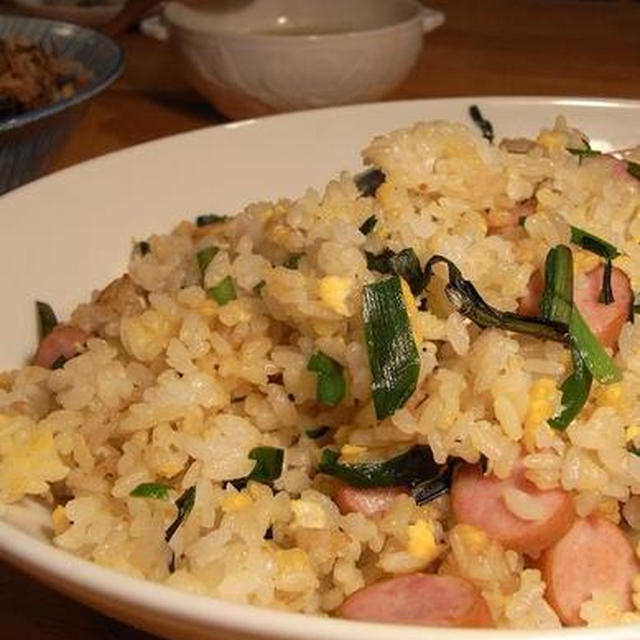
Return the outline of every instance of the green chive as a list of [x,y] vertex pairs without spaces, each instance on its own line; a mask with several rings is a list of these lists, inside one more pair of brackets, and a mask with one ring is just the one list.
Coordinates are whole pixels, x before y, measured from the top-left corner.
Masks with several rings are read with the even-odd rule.
[[139,241],[141,242],[137,242],[134,249],[142,256],[146,255],[150,252],[151,248],[149,242],[145,241]]
[[383,274],[395,274],[403,278],[409,286],[414,296],[420,295],[426,286],[426,279],[417,256],[412,248],[406,248],[397,253],[389,249],[386,249],[378,255],[365,251],[368,270],[376,271]]
[[198,264],[201,274],[205,272],[210,263],[217,254],[219,252],[219,248],[213,245],[200,250],[197,252],[196,256]]
[[321,426],[316,428],[308,429],[305,432],[308,438],[313,439],[317,439],[321,438],[325,435],[330,431],[330,426]]
[[130,492],[130,496],[135,497],[152,498],[150,499],[166,500],[169,496],[170,486],[158,483],[142,483]]
[[571,250],[566,245],[558,245],[548,252],[545,264],[545,287],[540,304],[541,313],[544,318],[568,324],[571,319],[573,304],[573,263]]
[[620,369],[616,366],[611,358],[605,351],[584,320],[574,305],[570,325],[571,341],[584,361],[587,367],[595,379],[603,384],[609,384],[620,381],[623,378]]
[[372,232],[375,227],[377,223],[377,216],[373,215],[369,217],[360,225],[359,230],[365,236]]
[[255,460],[256,464],[250,474],[244,477],[228,481],[238,490],[244,489],[250,479],[251,480],[269,485],[274,481],[279,478],[282,472],[284,457],[284,450],[280,448],[265,446],[253,448],[248,455],[249,459]]
[[317,351],[309,360],[307,366],[307,370],[317,373],[317,400],[321,403],[328,406],[337,406],[344,397],[346,390],[346,385],[342,366],[337,362],[321,351]]
[[597,301],[606,305],[613,303],[615,301],[612,288],[612,264],[610,259],[606,259],[604,268],[602,289]]
[[580,412],[586,403],[591,389],[593,378],[584,360],[576,348],[572,347],[572,354],[574,370],[563,382],[560,388],[562,395],[560,412],[548,420],[548,424],[553,428],[557,430],[565,430]]
[[282,472],[284,457],[284,450],[280,448],[265,446],[252,449],[249,454],[249,458],[256,461],[256,465],[247,478],[264,484],[268,484],[279,478]]
[[379,187],[385,182],[386,178],[384,173],[379,169],[376,168],[367,170],[355,176],[354,181],[362,197],[374,197]]
[[363,318],[368,358],[372,376],[372,392],[376,415],[379,420],[391,415],[397,410],[402,407],[415,390],[420,368],[420,361],[399,276],[394,276],[388,279],[363,287]]
[[[571,250],[564,245],[559,245],[548,252],[545,263],[545,287],[541,300],[541,312],[544,318],[569,324],[573,313],[573,258]],[[574,371],[565,379],[560,388],[562,395],[562,402],[560,412],[548,420],[548,425],[557,430],[563,430],[572,422],[582,409],[588,398],[592,382],[592,376],[578,350],[572,345],[572,351]]]
[[425,267],[425,278],[428,283],[433,275],[433,267],[439,263],[444,263],[448,266],[449,281],[445,288],[445,292],[449,300],[458,311],[482,328],[495,327],[544,339],[565,343],[569,340],[568,328],[566,324],[549,319],[526,316],[497,310],[486,303],[469,280],[464,279],[461,272],[453,262],[441,255],[435,255],[427,263]]
[[52,369],[50,370],[55,370],[60,369],[66,364],[67,360],[63,355],[60,355],[52,364],[50,368]]
[[224,306],[231,301],[237,299],[237,293],[233,279],[229,275],[216,285],[207,289],[207,295],[216,301],[220,306]]
[[403,486],[412,487],[428,479],[439,477],[445,467],[436,463],[429,447],[424,445],[415,445],[403,453],[390,459],[345,464],[338,462],[340,456],[337,452],[330,449],[323,449],[318,471],[338,478],[352,486],[362,487]]
[[589,147],[584,149],[572,148],[567,147],[566,150],[572,155],[578,156],[581,159],[587,157],[592,157],[601,155],[601,151],[594,150]]
[[298,268],[300,259],[303,257],[304,253],[292,253],[286,259],[282,266],[288,269],[293,270],[297,270]]
[[55,313],[52,308],[48,303],[40,301],[36,301],[36,305],[39,329],[39,336],[41,340],[49,334],[58,324],[58,320]]
[[469,114],[472,120],[480,130],[483,136],[489,143],[493,144],[494,136],[494,130],[491,122],[483,116],[478,106],[474,104],[469,107]]
[[195,503],[196,491],[196,487],[192,486],[185,491],[175,502],[175,504],[178,509],[178,514],[176,518],[166,530],[165,535],[165,539],[168,543],[179,527],[186,519],[192,510]]
[[571,242],[576,245],[588,251],[598,255],[606,259],[613,260],[620,254],[615,246],[600,238],[578,227],[571,226]]
[[201,227],[219,223],[229,220],[229,216],[215,214],[211,213],[212,214],[208,214],[197,216],[195,220],[196,227]]

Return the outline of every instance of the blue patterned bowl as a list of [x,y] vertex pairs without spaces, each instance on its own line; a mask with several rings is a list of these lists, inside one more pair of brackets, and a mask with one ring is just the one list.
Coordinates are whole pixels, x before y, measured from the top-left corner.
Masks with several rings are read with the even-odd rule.
[[55,150],[65,138],[75,123],[79,121],[87,108],[89,99],[106,89],[122,72],[124,65],[124,53],[120,46],[110,39],[92,30],[63,22],[9,15],[0,15],[0,38],[21,36],[35,42],[46,44],[60,56],[80,62],[92,77],[71,98],[0,121],[0,194],[39,177],[47,169]]

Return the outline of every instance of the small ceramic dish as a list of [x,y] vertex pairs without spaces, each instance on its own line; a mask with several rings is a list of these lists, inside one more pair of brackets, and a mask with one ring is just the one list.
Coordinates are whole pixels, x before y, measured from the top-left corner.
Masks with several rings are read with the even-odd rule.
[[122,72],[124,65],[124,53],[119,45],[107,37],[89,29],[67,23],[19,16],[1,16],[0,21],[0,38],[22,37],[32,42],[44,44],[61,57],[80,62],[89,75],[89,80],[70,97],[44,107],[33,109],[0,121],[0,194],[23,184],[40,176],[46,169],[55,151],[84,113],[90,99],[108,87]]
[[425,8],[416,0],[256,0],[251,2],[238,1],[208,3],[206,9],[173,2],[165,7],[164,18],[170,37],[184,60],[188,76],[193,85],[221,111],[230,117],[238,118],[333,105],[373,101],[388,94],[406,78],[414,65],[422,48],[423,34],[440,26],[445,21],[442,13]]

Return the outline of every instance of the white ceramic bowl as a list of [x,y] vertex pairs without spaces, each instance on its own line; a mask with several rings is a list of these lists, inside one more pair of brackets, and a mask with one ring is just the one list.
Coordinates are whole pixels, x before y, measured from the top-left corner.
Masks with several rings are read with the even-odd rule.
[[171,2],[164,9],[164,19],[171,38],[186,63],[186,70],[192,84],[221,111],[230,117],[238,118],[333,105],[372,101],[387,94],[406,78],[416,61],[422,46],[423,33],[434,29],[445,21],[442,13],[425,8],[416,0],[233,0],[207,3],[207,9]]

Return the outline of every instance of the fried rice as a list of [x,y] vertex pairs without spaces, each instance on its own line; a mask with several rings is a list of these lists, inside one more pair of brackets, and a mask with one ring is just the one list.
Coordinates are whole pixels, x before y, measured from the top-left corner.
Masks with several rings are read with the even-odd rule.
[[[340,466],[391,459],[420,445],[437,464],[481,464],[483,473],[505,480],[520,463],[534,487],[568,493],[577,519],[602,518],[614,524],[640,554],[640,324],[625,320],[611,357],[621,377],[613,383],[593,382],[587,400],[565,429],[550,428],[549,421],[562,409],[562,382],[573,372],[570,346],[495,326],[480,326],[447,297],[447,271],[437,264],[426,290],[413,293],[402,283],[402,298],[415,350],[416,378],[408,396],[386,416],[377,412],[365,309],[365,289],[395,276],[372,269],[369,256],[412,249],[421,266],[436,254],[450,260],[493,309],[513,313],[553,247],[571,244],[571,227],[582,228],[617,248],[613,266],[627,275],[633,291],[640,287],[640,181],[623,169],[633,157],[588,153],[587,137],[560,119],[533,140],[493,145],[464,125],[442,121],[422,123],[375,138],[361,156],[382,178],[371,190],[345,171],[320,192],[310,189],[297,200],[252,203],[236,215],[181,222],[172,232],[134,244],[126,273],[79,305],[64,326],[77,328],[86,339],[52,368],[32,365],[0,375],[0,499],[7,504],[34,497],[50,508],[52,544],[103,566],[189,592],[261,606],[320,615],[339,615],[349,598],[370,586],[404,574],[435,574],[462,577],[482,595],[496,628],[554,628],[563,625],[535,553],[518,551],[453,516],[448,482],[435,498],[421,502],[410,489],[392,491],[384,509],[373,513],[341,505],[335,490],[344,481],[327,472],[326,451],[334,452]],[[594,589],[579,606],[580,624],[640,623],[640,568],[629,582],[630,603],[606,589]],[[515,517],[535,521],[537,505],[516,489],[504,500]],[[571,246],[575,279],[602,263],[602,258],[580,246]],[[260,457],[263,452],[283,452],[277,472],[262,478],[255,468],[275,462]],[[334,382],[341,371],[345,389],[329,384],[321,392],[322,380]],[[309,364],[320,353],[331,366]]]

